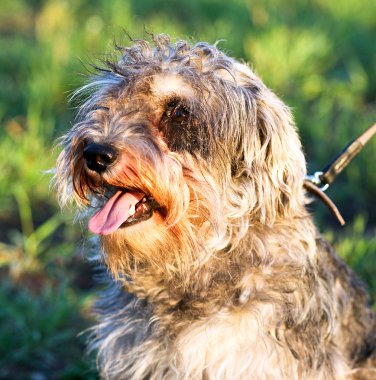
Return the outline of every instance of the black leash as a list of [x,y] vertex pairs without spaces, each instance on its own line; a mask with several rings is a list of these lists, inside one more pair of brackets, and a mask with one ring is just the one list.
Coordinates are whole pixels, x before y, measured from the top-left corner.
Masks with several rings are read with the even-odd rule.
[[306,175],[304,182],[304,187],[310,192],[322,200],[334,215],[341,225],[346,224],[338,209],[328,196],[324,192],[335,179],[352,160],[362,149],[365,145],[376,133],[376,123],[371,126],[360,136],[347,145],[339,154],[336,158],[335,158],[321,171],[316,172],[312,175]]

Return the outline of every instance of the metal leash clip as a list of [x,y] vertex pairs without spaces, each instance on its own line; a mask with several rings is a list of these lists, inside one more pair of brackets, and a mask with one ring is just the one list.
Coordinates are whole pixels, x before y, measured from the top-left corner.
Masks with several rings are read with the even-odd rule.
[[376,123],[368,128],[364,133],[345,147],[336,158],[331,161],[322,171],[318,171],[310,175],[306,175],[304,181],[304,187],[310,192],[322,200],[331,211],[342,226],[345,222],[338,209],[328,196],[324,192],[335,179],[342,171],[361,150],[364,146],[376,133]]
[[329,184],[328,183],[324,183],[321,178],[324,173],[325,172],[319,171],[318,171],[309,176],[308,173],[305,177],[305,180],[309,181],[315,185],[320,188],[321,191],[325,191],[329,188]]

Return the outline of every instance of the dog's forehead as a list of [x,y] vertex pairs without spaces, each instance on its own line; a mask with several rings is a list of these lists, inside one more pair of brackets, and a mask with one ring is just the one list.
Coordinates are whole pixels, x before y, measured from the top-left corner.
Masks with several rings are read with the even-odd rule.
[[189,83],[176,73],[164,73],[162,74],[156,75],[153,79],[151,86],[151,90],[155,96],[165,98],[175,96],[186,98],[190,98],[194,96],[194,92],[192,88]]

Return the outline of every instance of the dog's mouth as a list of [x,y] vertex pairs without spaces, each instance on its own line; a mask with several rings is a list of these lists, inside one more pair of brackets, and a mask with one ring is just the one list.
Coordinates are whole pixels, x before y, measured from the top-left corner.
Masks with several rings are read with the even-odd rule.
[[90,218],[88,227],[91,232],[101,235],[107,235],[116,231],[117,229],[134,225],[151,218],[154,211],[160,206],[151,195],[147,195],[140,191],[135,191],[127,189],[123,189],[119,188],[114,194],[97,213]]

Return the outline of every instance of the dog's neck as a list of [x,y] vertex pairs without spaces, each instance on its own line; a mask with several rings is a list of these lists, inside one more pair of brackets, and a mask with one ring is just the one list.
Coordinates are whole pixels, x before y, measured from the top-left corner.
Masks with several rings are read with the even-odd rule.
[[[264,287],[269,291],[274,281],[279,281],[274,275],[267,282],[268,273],[276,273],[276,268],[290,267],[290,272],[295,272],[297,277],[301,277],[314,260],[316,230],[312,222],[305,219],[289,224],[280,222],[268,227],[259,223],[250,226],[246,235],[235,248],[231,247],[213,253],[204,261],[197,260],[186,264],[177,270],[172,270],[167,262],[164,267],[158,267],[146,263],[142,266],[134,267],[124,283],[126,290],[140,299],[144,299],[153,306],[155,314],[163,318],[166,314],[166,307],[169,311],[169,318],[173,315],[175,319],[193,320],[204,315],[209,315],[225,307],[232,307],[241,308],[251,302],[253,297],[261,295]],[[287,283],[282,285],[287,293],[295,291]],[[304,236],[302,232],[303,227],[305,231]]]

